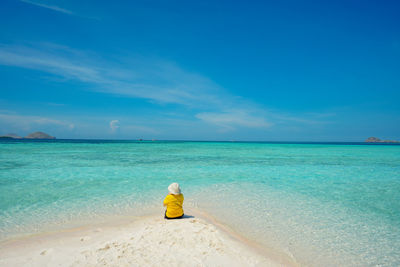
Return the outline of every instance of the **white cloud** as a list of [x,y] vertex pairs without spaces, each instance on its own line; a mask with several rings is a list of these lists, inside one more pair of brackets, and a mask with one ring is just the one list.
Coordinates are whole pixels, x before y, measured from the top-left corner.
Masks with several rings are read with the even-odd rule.
[[32,1],[28,0],[19,0],[22,2],[33,5],[48,9],[59,12],[70,15],[74,15],[75,14],[71,11],[57,6],[44,4],[42,3]]
[[111,120],[109,124],[112,131],[113,132],[117,131],[120,127],[120,123],[119,120]]

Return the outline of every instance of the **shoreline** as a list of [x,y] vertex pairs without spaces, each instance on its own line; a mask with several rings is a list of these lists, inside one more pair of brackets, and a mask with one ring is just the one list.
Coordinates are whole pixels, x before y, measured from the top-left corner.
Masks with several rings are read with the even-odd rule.
[[186,209],[195,215],[214,225],[219,229],[235,240],[239,241],[258,253],[263,255],[269,258],[286,266],[301,266],[293,257],[287,254],[283,251],[279,251],[279,250],[271,247],[267,247],[249,238],[235,230],[230,226],[220,222],[215,218],[211,215],[203,211],[196,209]]
[[[177,264],[203,265],[208,266],[216,264],[220,266],[242,265],[253,266],[300,266],[293,259],[284,253],[263,246],[241,235],[228,226],[220,223],[210,215],[202,211],[191,208],[185,208],[186,216],[183,220],[164,220],[161,214],[155,214],[143,216],[126,216],[106,222],[90,224],[56,231],[39,233],[7,240],[0,242],[0,266],[24,266],[27,262],[31,266],[51,266],[55,265],[68,266],[89,266],[121,264],[126,265],[157,265],[162,263],[165,257],[169,257],[168,253],[160,258],[160,250],[175,250],[176,258],[168,259]],[[125,252],[120,255],[120,249],[125,246]],[[130,252],[129,256],[123,254]],[[169,244],[168,248],[163,246]],[[147,262],[142,261],[147,258]]]

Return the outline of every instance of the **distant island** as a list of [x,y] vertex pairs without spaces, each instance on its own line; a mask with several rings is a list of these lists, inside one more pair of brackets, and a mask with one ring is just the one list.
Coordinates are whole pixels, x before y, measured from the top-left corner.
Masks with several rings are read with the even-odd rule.
[[22,137],[18,135],[13,133],[11,133],[4,135],[0,136],[1,139],[21,139]]
[[51,136],[46,133],[42,132],[34,132],[24,137],[22,137],[16,134],[14,134],[12,133],[0,136],[0,139],[56,139],[55,137]]
[[370,137],[366,139],[365,142],[372,143],[400,143],[400,141],[390,140],[382,140],[376,137]]

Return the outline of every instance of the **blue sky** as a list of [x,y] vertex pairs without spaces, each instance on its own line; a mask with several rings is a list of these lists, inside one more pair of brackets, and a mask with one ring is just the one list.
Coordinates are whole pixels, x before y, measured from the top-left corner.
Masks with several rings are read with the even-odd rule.
[[0,135],[12,132],[22,135],[41,130],[59,138],[156,139],[206,140],[336,141],[362,141],[371,135],[387,139],[400,139],[400,2],[396,1],[110,1],[40,0],[3,0],[0,9]]

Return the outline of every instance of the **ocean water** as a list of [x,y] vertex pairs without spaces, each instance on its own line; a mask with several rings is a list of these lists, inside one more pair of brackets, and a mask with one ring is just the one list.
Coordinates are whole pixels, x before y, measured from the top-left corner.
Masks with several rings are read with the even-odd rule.
[[185,198],[185,205],[203,210],[242,234],[266,247],[284,252],[305,266],[400,266],[400,145],[330,144],[199,142],[153,142],[58,140],[46,142],[0,140],[0,240],[37,233],[50,229],[58,229],[75,222],[97,220],[114,215],[141,215],[159,210],[170,182],[180,182]]

